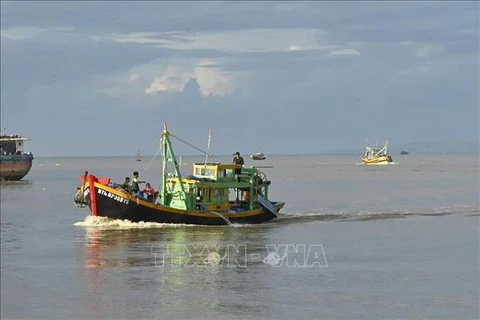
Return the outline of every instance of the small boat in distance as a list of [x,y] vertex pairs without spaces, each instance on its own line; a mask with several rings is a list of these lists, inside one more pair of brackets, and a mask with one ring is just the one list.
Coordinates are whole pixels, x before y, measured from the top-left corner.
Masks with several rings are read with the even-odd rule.
[[[208,161],[193,163],[191,175],[183,176],[182,171],[178,164],[171,142],[171,138],[175,138],[180,141],[192,146],[169,132],[165,123],[163,133],[161,138],[162,176],[159,189],[152,198],[147,198],[140,192],[132,192],[131,187],[125,184],[121,185],[111,182],[109,177],[97,177],[87,172],[80,178],[81,184],[74,198],[74,204],[78,207],[89,207],[93,216],[99,216],[136,222],[140,221],[162,223],[206,225],[223,225],[235,223],[257,224],[275,219],[285,203],[269,200],[269,189],[271,182],[267,177],[258,167]],[[195,149],[203,152],[210,156],[210,153],[195,147]]]
[[401,151],[400,154],[402,155],[406,155],[410,153],[406,151],[405,151]]
[[30,138],[19,135],[10,135],[0,134],[0,180],[14,180],[12,181],[20,180],[29,173],[32,166],[32,162],[34,158],[32,152],[24,152],[24,142],[30,140]]
[[251,159],[256,160],[265,160],[266,158],[266,157],[263,153],[259,152],[252,154],[250,156]]
[[137,162],[143,161],[142,160],[140,156],[140,152],[138,149],[136,159]]
[[379,165],[388,164],[394,161],[393,160],[392,158],[389,154],[389,144],[387,140],[382,148],[380,148],[376,146],[375,147],[371,147],[367,146],[365,150],[365,152],[362,158],[361,159],[364,164],[369,165]]

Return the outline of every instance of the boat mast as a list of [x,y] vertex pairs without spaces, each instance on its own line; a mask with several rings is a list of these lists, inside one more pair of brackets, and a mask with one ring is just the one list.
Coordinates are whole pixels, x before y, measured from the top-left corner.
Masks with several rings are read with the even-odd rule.
[[207,164],[210,153],[211,134],[211,129],[209,129],[208,134],[208,138],[206,154],[205,161],[205,167],[206,165]]
[[166,123],[164,123],[164,130],[162,134],[162,160],[163,166],[162,171],[162,198],[161,200],[162,204],[166,205],[167,185],[167,166],[169,161],[173,162],[176,177],[178,178],[182,194],[183,192],[183,197],[186,202],[186,194],[182,179],[181,173],[173,150],[169,136],[170,136]]

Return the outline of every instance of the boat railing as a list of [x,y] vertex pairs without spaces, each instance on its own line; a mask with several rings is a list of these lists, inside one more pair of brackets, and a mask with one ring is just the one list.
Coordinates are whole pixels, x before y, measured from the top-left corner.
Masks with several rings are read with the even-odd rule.
[[250,180],[251,176],[251,174],[245,173],[240,173],[235,175],[238,179],[239,182],[248,182]]

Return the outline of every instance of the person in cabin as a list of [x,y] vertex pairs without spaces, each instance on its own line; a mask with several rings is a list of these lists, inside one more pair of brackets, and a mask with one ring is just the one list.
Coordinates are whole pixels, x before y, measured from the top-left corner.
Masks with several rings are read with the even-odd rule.
[[151,187],[150,183],[146,183],[146,185],[143,191],[144,195],[147,199],[148,201],[153,202],[154,202],[154,196],[155,192],[153,188]]
[[130,184],[130,177],[126,177],[124,181],[119,187],[129,192],[132,192],[132,186]]
[[[244,165],[244,161],[243,157],[241,157],[240,153],[238,151],[235,153],[235,157],[233,159],[233,164],[239,165],[243,166]],[[237,168],[239,169],[235,169],[235,174],[240,174],[241,172],[241,168]]]
[[243,190],[243,197],[245,202],[249,202],[250,200],[250,192],[249,190],[245,190],[244,192]]
[[139,184],[140,183],[145,183],[145,181],[139,181],[139,174],[136,170],[134,173],[133,171],[133,179],[132,186],[132,190],[134,194],[138,193],[140,191]]

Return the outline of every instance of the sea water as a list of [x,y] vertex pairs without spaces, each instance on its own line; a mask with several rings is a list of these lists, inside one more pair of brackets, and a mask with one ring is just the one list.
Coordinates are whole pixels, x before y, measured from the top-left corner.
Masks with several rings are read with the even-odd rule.
[[[160,224],[147,222],[137,223],[90,216],[88,209],[74,207],[73,200],[80,176],[87,172],[120,182],[135,171],[158,190],[161,172],[160,159],[145,159],[137,163],[134,158],[37,158],[30,173],[21,182],[1,182],[1,319],[339,319],[479,319],[479,156],[474,155],[418,155],[394,156],[394,164],[383,166],[365,166],[354,156],[270,156],[264,161],[246,160],[246,165],[262,165],[272,183],[268,198],[287,203],[275,221],[259,225],[197,226]],[[203,157],[182,156],[182,170],[188,173],[193,161],[202,161]],[[220,160],[231,162],[230,156]]]

